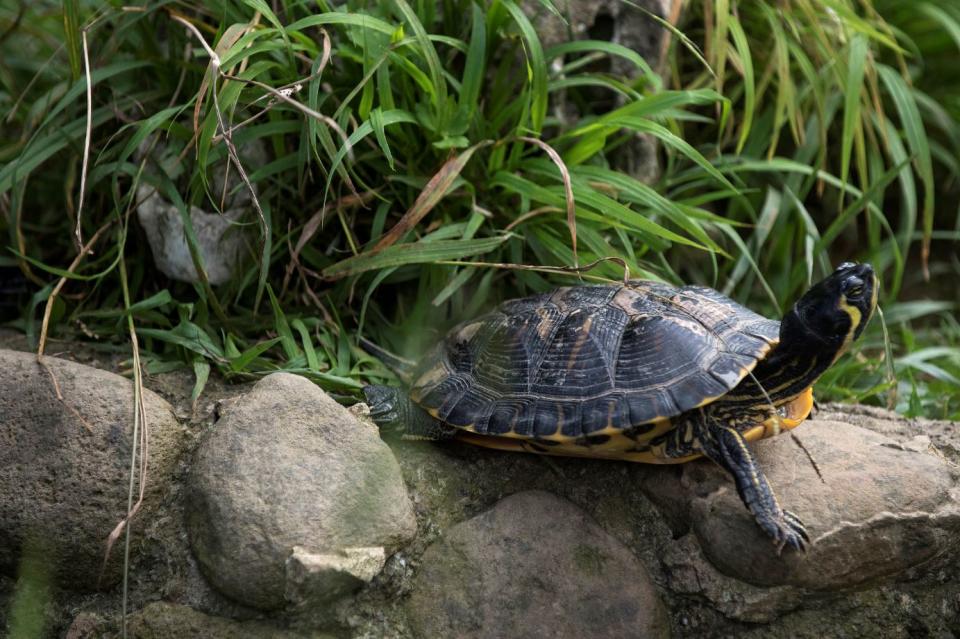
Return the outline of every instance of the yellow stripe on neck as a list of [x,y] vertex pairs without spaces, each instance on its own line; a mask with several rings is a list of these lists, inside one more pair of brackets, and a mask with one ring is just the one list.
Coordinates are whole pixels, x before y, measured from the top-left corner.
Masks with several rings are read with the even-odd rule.
[[852,342],[862,319],[862,313],[858,307],[848,304],[845,297],[841,297],[839,304],[839,308],[849,315],[851,322],[851,326],[845,338],[841,352]]

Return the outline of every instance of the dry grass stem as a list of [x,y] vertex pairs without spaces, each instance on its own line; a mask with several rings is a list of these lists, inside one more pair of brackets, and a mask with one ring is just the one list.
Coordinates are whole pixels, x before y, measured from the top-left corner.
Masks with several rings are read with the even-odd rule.
[[519,139],[537,146],[543,150],[555,164],[560,172],[563,183],[566,201],[566,207],[567,223],[571,238],[571,246],[574,262],[574,268],[578,267],[576,214],[575,203],[569,170],[561,157],[551,146],[539,139],[522,135]]
[[92,80],[90,67],[87,29],[82,29],[83,56],[86,82],[86,125],[80,183],[80,190],[76,215],[75,239],[78,252],[82,250],[83,245],[82,236],[82,216],[85,199],[90,150],[91,146],[93,109],[92,102]]

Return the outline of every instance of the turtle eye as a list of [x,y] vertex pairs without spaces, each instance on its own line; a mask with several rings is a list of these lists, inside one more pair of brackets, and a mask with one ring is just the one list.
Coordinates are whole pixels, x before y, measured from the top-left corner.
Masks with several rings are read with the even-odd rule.
[[860,297],[864,291],[864,281],[858,277],[850,277],[844,282],[842,287],[844,295],[849,299],[855,299]]

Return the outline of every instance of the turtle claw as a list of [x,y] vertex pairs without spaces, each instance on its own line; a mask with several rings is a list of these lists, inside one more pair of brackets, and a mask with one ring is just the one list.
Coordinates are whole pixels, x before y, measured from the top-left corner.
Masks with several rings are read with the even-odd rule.
[[810,538],[801,519],[796,515],[788,511],[780,511],[776,518],[765,522],[761,522],[761,526],[772,536],[777,548],[777,555],[780,556],[784,547],[789,546],[801,552],[806,552],[806,546],[810,542]]

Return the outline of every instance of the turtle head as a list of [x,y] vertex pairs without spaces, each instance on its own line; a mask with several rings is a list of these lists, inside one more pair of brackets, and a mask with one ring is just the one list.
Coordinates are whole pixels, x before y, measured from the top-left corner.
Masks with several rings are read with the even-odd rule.
[[842,263],[831,275],[814,286],[800,298],[784,319],[781,328],[781,340],[811,343],[821,342],[840,353],[860,335],[871,317],[876,306],[879,287],[879,283],[871,264]]

